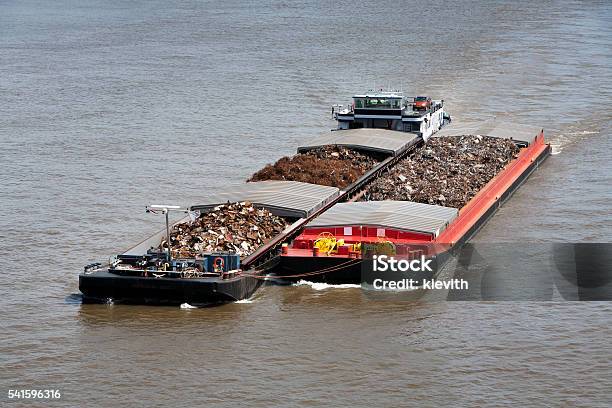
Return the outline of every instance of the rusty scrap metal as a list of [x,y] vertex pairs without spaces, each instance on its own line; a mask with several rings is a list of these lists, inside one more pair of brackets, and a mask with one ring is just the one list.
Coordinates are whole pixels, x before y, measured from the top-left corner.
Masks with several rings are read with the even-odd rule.
[[[181,258],[192,257],[203,252],[210,252],[225,251],[234,252],[242,257],[248,256],[267,241],[286,229],[287,223],[285,219],[274,215],[266,209],[255,208],[249,201],[240,203],[229,203],[216,207],[211,211],[203,214],[192,222],[185,222],[174,225],[170,234],[171,249],[173,257]],[[166,249],[168,245],[164,237],[160,244],[160,249]]]
[[334,145],[319,147],[291,157],[283,157],[274,164],[269,164],[254,174],[248,181],[282,180],[297,181],[335,187],[342,189],[353,183],[380,161],[376,158],[352,149]]
[[460,136],[440,137],[431,138],[426,145],[422,146],[405,159],[401,161],[369,186],[362,200],[367,201],[394,200],[411,201],[457,208],[462,208],[481,189],[511,161],[518,155],[519,149],[512,140],[476,135],[464,135]]

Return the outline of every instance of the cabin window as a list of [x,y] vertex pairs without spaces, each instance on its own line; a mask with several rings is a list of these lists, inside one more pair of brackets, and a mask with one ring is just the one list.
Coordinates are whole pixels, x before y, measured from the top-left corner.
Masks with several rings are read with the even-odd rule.
[[388,107],[387,104],[388,103],[386,99],[372,98],[368,98],[365,100],[366,108],[381,108]]
[[371,108],[392,109],[400,109],[400,99],[392,99],[376,97],[371,98],[367,98],[364,100],[365,108]]
[[363,108],[370,109],[401,109],[401,99],[397,98],[371,97],[367,98],[354,98],[355,108],[359,109]]
[[414,132],[420,132],[421,130],[421,122],[411,122],[412,129],[410,129]]

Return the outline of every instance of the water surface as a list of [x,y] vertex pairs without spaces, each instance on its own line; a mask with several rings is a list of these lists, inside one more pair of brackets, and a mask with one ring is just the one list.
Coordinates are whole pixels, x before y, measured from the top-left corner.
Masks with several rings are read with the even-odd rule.
[[556,151],[474,239],[478,242],[610,242],[612,238],[611,176],[612,7],[608,1],[588,1],[413,3],[382,1],[359,4],[341,1],[106,2],[92,1],[0,1],[0,237],[3,247],[0,346],[3,402],[9,388],[58,388],[63,395],[57,406],[194,406],[407,406],[557,405],[609,406],[611,317],[611,303],[515,302],[372,302],[357,288],[316,290],[308,286],[263,288],[251,302],[198,310],[110,305],[83,305],[66,297],[78,291],[78,273],[84,264],[106,258],[161,227],[163,219],[143,212],[149,203],[193,204],[208,190],[241,181],[268,162],[293,152],[300,141],[331,128],[330,104],[347,102],[351,94],[373,87],[388,86],[445,99],[456,123],[492,118],[545,127]]

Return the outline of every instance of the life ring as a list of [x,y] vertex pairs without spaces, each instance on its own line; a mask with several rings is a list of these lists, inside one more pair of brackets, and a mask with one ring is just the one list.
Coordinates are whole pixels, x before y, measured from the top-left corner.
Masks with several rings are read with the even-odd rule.
[[[221,257],[216,257],[213,262],[213,270],[216,272],[223,272],[224,268],[224,259]],[[217,262],[220,261],[219,263]]]

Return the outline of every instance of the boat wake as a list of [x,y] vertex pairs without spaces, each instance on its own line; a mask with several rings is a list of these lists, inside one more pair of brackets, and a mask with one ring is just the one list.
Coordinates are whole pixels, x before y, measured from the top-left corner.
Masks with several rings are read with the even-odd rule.
[[556,130],[551,132],[553,134],[549,137],[549,141],[553,149],[551,155],[559,154],[565,147],[567,147],[577,143],[581,143],[593,135],[597,135],[601,131],[592,128],[589,130],[584,129],[584,122],[578,122],[571,125],[563,131]]
[[561,145],[551,144],[551,155],[557,155],[561,153],[563,149],[563,148]]
[[584,130],[580,129],[575,129],[568,132],[554,134],[554,136],[550,138],[550,143],[552,148],[551,155],[557,155],[561,153],[565,148],[575,143],[580,143],[585,139],[592,135],[599,134],[599,131]]
[[304,280],[300,280],[292,286],[309,286],[315,290],[338,289],[361,288],[361,285],[357,284],[330,284],[319,282],[312,282]]

